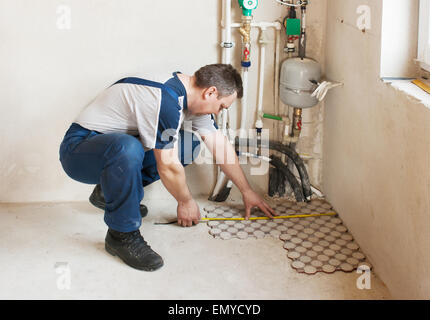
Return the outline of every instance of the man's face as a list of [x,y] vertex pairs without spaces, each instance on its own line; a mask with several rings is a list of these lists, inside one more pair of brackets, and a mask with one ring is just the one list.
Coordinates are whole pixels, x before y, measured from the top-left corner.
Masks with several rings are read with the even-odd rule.
[[218,92],[215,87],[210,87],[203,91],[201,98],[193,109],[193,114],[201,115],[206,114],[214,114],[218,115],[223,109],[229,108],[236,99],[237,93],[235,92],[231,95],[219,98]]

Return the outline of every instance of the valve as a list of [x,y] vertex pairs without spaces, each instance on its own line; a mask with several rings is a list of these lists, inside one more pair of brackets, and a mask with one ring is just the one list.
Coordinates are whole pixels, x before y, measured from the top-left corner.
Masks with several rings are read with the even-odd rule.
[[258,0],[238,0],[240,8],[241,8],[244,16],[251,16],[252,14],[252,10],[254,10],[257,8],[258,4]]

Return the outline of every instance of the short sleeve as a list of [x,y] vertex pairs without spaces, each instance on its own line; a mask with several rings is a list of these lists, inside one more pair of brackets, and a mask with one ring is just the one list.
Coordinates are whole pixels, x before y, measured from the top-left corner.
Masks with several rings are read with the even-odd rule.
[[201,115],[197,116],[191,115],[186,115],[184,119],[184,122],[191,122],[191,126],[193,131],[198,131],[199,135],[204,136],[212,133],[216,131],[217,131],[218,127],[213,116],[214,115],[208,114],[210,115]]

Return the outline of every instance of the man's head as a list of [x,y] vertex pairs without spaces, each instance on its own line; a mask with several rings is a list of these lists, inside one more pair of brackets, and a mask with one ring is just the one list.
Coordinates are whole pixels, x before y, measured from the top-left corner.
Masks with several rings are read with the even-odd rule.
[[193,85],[197,91],[197,98],[191,108],[193,113],[200,114],[218,114],[222,109],[230,107],[236,98],[242,98],[243,94],[242,80],[240,74],[231,65],[225,64],[211,64],[203,67],[196,71],[193,77],[194,81]]

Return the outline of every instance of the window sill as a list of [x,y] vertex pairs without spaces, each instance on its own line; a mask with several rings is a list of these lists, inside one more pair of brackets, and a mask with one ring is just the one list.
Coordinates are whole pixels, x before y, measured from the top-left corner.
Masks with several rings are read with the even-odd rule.
[[389,84],[396,89],[402,91],[408,95],[409,96],[414,98],[418,100],[425,106],[429,109],[430,109],[430,94],[429,94],[411,82],[411,80],[391,80],[393,81],[389,81]]

